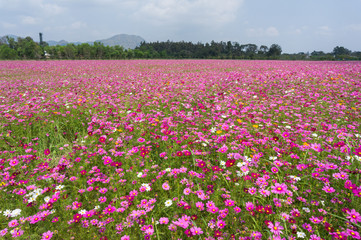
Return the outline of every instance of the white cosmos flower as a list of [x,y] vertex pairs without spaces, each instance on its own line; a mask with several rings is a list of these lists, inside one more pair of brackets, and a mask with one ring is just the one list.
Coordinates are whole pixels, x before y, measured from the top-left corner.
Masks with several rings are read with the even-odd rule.
[[306,234],[302,232],[297,232],[297,237],[300,238],[305,238]]
[[82,211],[81,209],[78,213],[82,215],[84,215],[87,211],[83,209]]
[[308,212],[309,214],[310,210],[310,209],[306,207],[301,208],[306,212]]
[[59,185],[54,189],[59,190],[60,190],[64,188],[64,185]]
[[169,201],[168,199],[165,203],[165,206],[168,207],[172,205],[173,201],[169,199]]
[[11,210],[8,209],[4,211],[3,215],[6,217],[10,216],[11,212],[12,214]]

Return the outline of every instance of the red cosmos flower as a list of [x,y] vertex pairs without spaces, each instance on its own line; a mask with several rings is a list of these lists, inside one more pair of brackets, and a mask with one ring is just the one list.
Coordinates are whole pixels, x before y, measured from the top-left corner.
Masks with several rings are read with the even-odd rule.
[[99,142],[104,143],[105,142],[107,137],[104,135],[103,135],[99,138]]
[[220,170],[221,169],[217,166],[212,166],[212,171],[215,172],[219,172]]
[[76,223],[80,221],[80,220],[83,216],[80,214],[75,214],[73,217],[74,222],[76,222]]
[[235,161],[235,159],[229,159],[230,160],[227,160],[225,165],[227,166],[225,167],[232,167],[234,165]]
[[44,155],[49,155],[50,154],[50,150],[49,149],[45,149],[44,151]]
[[222,232],[218,230],[215,230],[214,233],[214,237],[217,238],[222,236]]
[[117,167],[121,167],[122,166],[122,162],[113,162],[112,161],[111,166]]
[[197,166],[198,164],[198,167],[202,168],[206,167],[206,163],[203,161],[199,161],[201,162],[198,162]]
[[177,151],[176,155],[178,156],[182,156],[184,154],[180,151]]

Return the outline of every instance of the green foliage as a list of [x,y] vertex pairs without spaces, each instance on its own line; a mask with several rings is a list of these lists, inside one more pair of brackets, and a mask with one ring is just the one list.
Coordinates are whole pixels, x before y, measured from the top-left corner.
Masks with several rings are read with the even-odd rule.
[[92,44],[84,43],[77,45],[70,43],[64,46],[49,46],[45,41],[41,46],[29,37],[16,39],[9,37],[0,39],[0,59],[42,59],[46,58],[55,59],[142,59],[155,59],[159,58],[166,59],[270,59],[293,60],[361,60],[361,52],[352,52],[348,49],[341,46],[335,47],[331,53],[325,53],[322,51],[314,51],[310,54],[301,53],[289,54],[282,54],[282,50],[281,46],[277,44],[273,44],[269,47],[262,45],[259,47],[255,44],[241,44],[229,41],[225,42],[217,42],[213,41],[204,44],[200,42],[196,43],[182,41],[178,42],[167,41],[163,42],[141,42],[140,46],[134,49],[125,49],[121,46],[106,46],[102,43],[96,41]]

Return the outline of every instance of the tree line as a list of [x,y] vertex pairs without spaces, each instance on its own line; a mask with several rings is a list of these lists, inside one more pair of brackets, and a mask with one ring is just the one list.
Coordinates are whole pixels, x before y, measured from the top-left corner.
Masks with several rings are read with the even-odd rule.
[[169,41],[163,42],[142,42],[136,49],[125,49],[121,46],[105,46],[101,43],[95,42],[92,44],[84,43],[77,45],[70,43],[64,46],[49,46],[46,42],[38,43],[29,37],[15,39],[7,36],[0,39],[0,59],[16,60],[39,59],[144,59],[227,59],[272,59],[295,60],[361,60],[361,52],[355,52],[339,46],[335,47],[331,53],[325,53],[321,51],[314,51],[310,54],[301,52],[296,54],[292,54],[282,53],[282,48],[277,44],[273,44],[269,47],[262,44],[259,48],[256,44],[240,44],[237,42],[218,42],[212,41],[209,43],[195,43],[182,41],[178,42]]

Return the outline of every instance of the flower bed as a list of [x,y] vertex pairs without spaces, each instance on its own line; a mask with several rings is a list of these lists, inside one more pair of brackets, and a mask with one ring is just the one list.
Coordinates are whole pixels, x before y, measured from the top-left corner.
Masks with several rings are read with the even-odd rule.
[[361,227],[360,205],[361,139],[361,62],[321,62],[184,60],[143,60],[139,61],[57,61],[35,62],[18,61],[0,62],[0,236],[7,239],[209,239],[360,239]]

